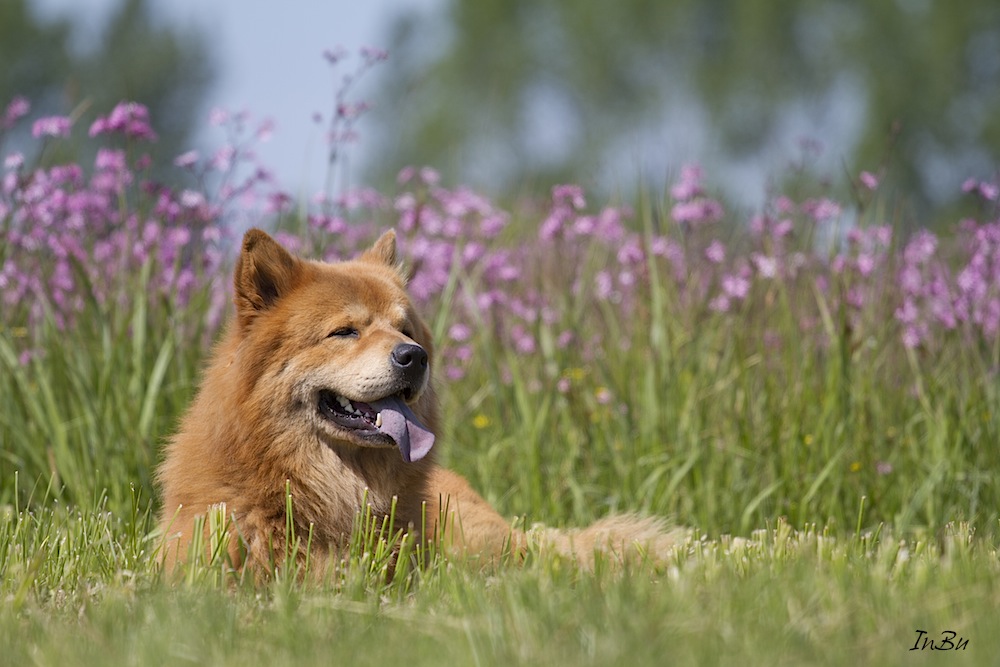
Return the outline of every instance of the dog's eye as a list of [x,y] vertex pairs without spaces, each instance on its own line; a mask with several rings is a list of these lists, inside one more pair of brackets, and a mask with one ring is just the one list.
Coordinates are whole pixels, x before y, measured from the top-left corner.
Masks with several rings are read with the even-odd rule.
[[339,327],[326,336],[329,338],[356,338],[360,333],[354,327]]

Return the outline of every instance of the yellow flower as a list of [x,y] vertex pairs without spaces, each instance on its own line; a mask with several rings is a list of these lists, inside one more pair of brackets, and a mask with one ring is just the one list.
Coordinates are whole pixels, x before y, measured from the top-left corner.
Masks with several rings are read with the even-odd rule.
[[850,471],[852,472],[856,472],[860,471],[861,467],[861,463],[857,461],[855,461],[850,464]]
[[813,442],[814,440],[812,434],[806,434],[803,438],[803,442],[806,446],[810,446]]
[[482,414],[477,414],[472,421],[472,425],[477,429],[485,429],[490,425],[491,421],[486,415]]
[[587,375],[587,370],[583,368],[578,367],[574,367],[566,370],[565,375],[569,379],[577,381],[581,380]]

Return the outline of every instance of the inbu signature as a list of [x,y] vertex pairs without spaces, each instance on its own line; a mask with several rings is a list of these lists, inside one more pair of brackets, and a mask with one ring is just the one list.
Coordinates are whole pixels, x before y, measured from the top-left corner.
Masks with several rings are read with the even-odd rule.
[[957,636],[956,632],[948,630],[943,631],[940,639],[936,641],[928,636],[927,630],[916,630],[917,636],[915,643],[909,651],[920,650],[966,650],[969,644],[969,640]]

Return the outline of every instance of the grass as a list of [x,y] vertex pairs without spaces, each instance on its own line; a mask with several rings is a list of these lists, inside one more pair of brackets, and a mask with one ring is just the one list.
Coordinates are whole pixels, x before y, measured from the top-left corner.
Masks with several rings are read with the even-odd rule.
[[920,664],[930,651],[911,651],[922,629],[937,643],[948,630],[969,641],[961,663],[987,664],[1000,648],[992,619],[1000,599],[1000,559],[965,525],[949,525],[939,540],[902,541],[886,533],[840,538],[812,528],[798,531],[783,522],[742,539],[691,540],[669,566],[582,574],[566,561],[531,559],[524,565],[487,572],[439,559],[413,574],[412,590],[400,595],[402,583],[366,576],[356,560],[339,583],[316,587],[280,578],[261,590],[202,578],[174,588],[163,583],[148,554],[144,521],[114,517],[98,509],[74,515],[56,509],[16,515],[0,531],[0,556],[4,564],[0,634],[5,649],[0,664],[242,664],[327,664],[342,661],[363,664],[746,664]]
[[[954,334],[934,349],[905,350],[882,303],[855,317],[805,282],[762,284],[735,314],[719,315],[686,301],[666,275],[668,266],[654,259],[629,308],[574,291],[551,268],[523,276],[516,289],[553,294],[556,319],[531,324],[537,352],[517,354],[484,314],[468,344],[475,354],[464,378],[445,387],[444,462],[467,476],[504,514],[552,524],[582,524],[614,511],[636,510],[669,517],[702,536],[682,546],[670,563],[583,574],[570,563],[541,557],[487,572],[434,555],[423,567],[386,579],[377,538],[359,529],[345,572],[320,587],[283,576],[262,588],[228,581],[212,563],[196,566],[179,586],[162,580],[149,534],[156,498],[152,475],[160,446],[190,398],[207,348],[200,325],[208,295],[180,310],[142,297],[144,275],[135,276],[135,298],[127,309],[90,303],[71,332],[47,324],[31,332],[6,315],[0,337],[0,535],[0,664],[326,664],[338,660],[366,664],[902,664],[931,660],[929,651],[911,651],[920,629],[937,642],[948,630],[969,641],[961,659],[983,664],[1000,654],[993,618],[1000,603],[997,465],[1000,430],[997,346]],[[450,300],[433,303],[427,317],[442,339],[458,302],[479,277],[455,272],[447,287]],[[615,248],[591,245],[581,263],[587,276],[614,263]],[[647,207],[638,215],[648,234],[658,214]],[[511,243],[531,233],[528,221],[508,232]],[[575,331],[577,344],[558,346],[561,331]],[[19,357],[26,346],[43,351],[25,364]],[[802,314],[813,317],[811,335],[799,329]],[[592,331],[603,336],[596,346],[584,342]]]

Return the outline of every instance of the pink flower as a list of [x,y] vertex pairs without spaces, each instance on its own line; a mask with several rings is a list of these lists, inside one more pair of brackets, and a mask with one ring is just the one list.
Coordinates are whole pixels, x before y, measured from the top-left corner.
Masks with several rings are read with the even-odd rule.
[[540,240],[546,242],[554,240],[561,235],[562,229],[567,216],[558,210],[554,210],[542,223],[539,229],[538,235]]
[[671,196],[676,200],[680,202],[686,201],[702,194],[701,179],[702,181],[702,170],[700,166],[696,164],[690,164],[682,167],[680,179],[671,187]]
[[871,275],[875,268],[876,263],[874,258],[870,255],[866,253],[860,253],[856,259],[856,267],[860,276],[867,277]]
[[781,195],[776,198],[773,203],[776,211],[780,214],[788,215],[795,212],[796,206],[794,202],[787,196]]
[[976,194],[985,199],[991,201],[996,201],[1000,195],[1000,188],[997,184],[977,181],[971,177],[962,183],[962,192]]
[[226,172],[230,170],[233,164],[237,152],[235,147],[227,145],[220,148],[213,157],[210,163],[211,167],[217,171],[222,172]]
[[921,334],[917,327],[913,326],[906,326],[902,335],[902,341],[905,347],[911,349],[918,347],[921,342]]
[[204,195],[198,191],[186,189],[180,193],[180,201],[181,205],[187,208],[196,208],[205,204],[206,202]]
[[190,168],[197,164],[199,157],[199,152],[195,150],[191,150],[177,156],[174,160],[174,165],[181,168]]
[[709,309],[715,312],[722,313],[728,312],[730,305],[729,298],[723,294],[719,294],[711,300],[708,305]]
[[228,111],[220,107],[214,107],[209,114],[209,123],[214,126],[219,126],[223,125],[229,121],[230,115]]
[[777,222],[772,230],[772,234],[775,239],[779,239],[788,235],[794,229],[794,222],[790,219],[786,218]]
[[437,185],[440,180],[440,175],[438,171],[430,167],[422,167],[419,171],[420,180],[426,185],[430,186]]
[[511,334],[514,340],[514,345],[517,352],[527,355],[533,354],[536,349],[536,343],[533,336],[521,325],[515,325],[511,330]]
[[718,240],[713,240],[705,250],[705,257],[714,264],[720,264],[725,261],[726,253],[725,246]]
[[40,118],[35,121],[32,127],[32,133],[33,137],[38,138],[45,136],[60,137],[58,136],[67,137],[70,135],[71,120],[67,117],[63,116],[51,116]]
[[839,204],[826,198],[821,198],[814,200],[808,200],[802,204],[802,209],[806,214],[811,216],[816,222],[822,222],[830,220],[839,216],[842,210]]
[[365,46],[360,48],[360,55],[368,65],[387,60],[389,55],[387,51],[378,48],[367,46]]
[[102,170],[123,171],[126,167],[126,157],[124,151],[100,148],[95,159],[95,168]]
[[688,201],[680,201],[671,208],[671,215],[677,223],[710,223],[719,221],[722,217],[724,212],[722,206],[717,201],[709,199],[697,199]]
[[128,138],[155,141],[157,136],[150,126],[148,108],[144,105],[134,102],[122,102],[115,106],[107,117],[99,117],[90,127],[89,134],[92,138],[101,134],[112,133],[120,133]]
[[265,118],[258,127],[256,133],[256,137],[258,141],[263,142],[269,141],[273,134],[275,127],[275,121],[271,118]]
[[738,300],[742,300],[748,295],[751,285],[749,280],[741,276],[729,274],[724,276],[721,281],[721,286],[723,291],[727,296]]
[[582,188],[576,185],[557,185],[552,188],[552,197],[554,206],[569,206],[576,210],[581,210],[587,207]]
[[416,173],[416,169],[411,166],[407,166],[402,168],[399,172],[397,176],[397,184],[402,185],[407,183],[415,177]]
[[907,263],[912,264],[923,264],[929,260],[934,256],[938,242],[937,238],[932,232],[925,230],[921,230],[914,234],[904,249],[904,258]]
[[776,277],[778,273],[778,262],[776,258],[756,253],[755,253],[750,257],[759,275],[763,278],[771,279]]
[[471,331],[468,326],[460,323],[456,323],[449,328],[448,337],[457,342],[463,342],[468,340],[471,335]]
[[632,238],[620,246],[617,255],[617,259],[620,264],[625,265],[639,264],[643,262],[644,258],[644,254],[639,242],[638,238]]
[[864,186],[870,190],[875,190],[879,184],[879,178],[870,172],[866,171],[862,171],[859,176],[859,179]]
[[600,271],[595,277],[595,287],[597,299],[606,300],[611,297],[613,290],[613,280],[611,274],[607,271]]
[[30,104],[27,99],[21,96],[16,96],[8,105],[5,110],[2,119],[0,119],[0,128],[5,129],[9,129],[21,118],[28,114],[30,110]]

